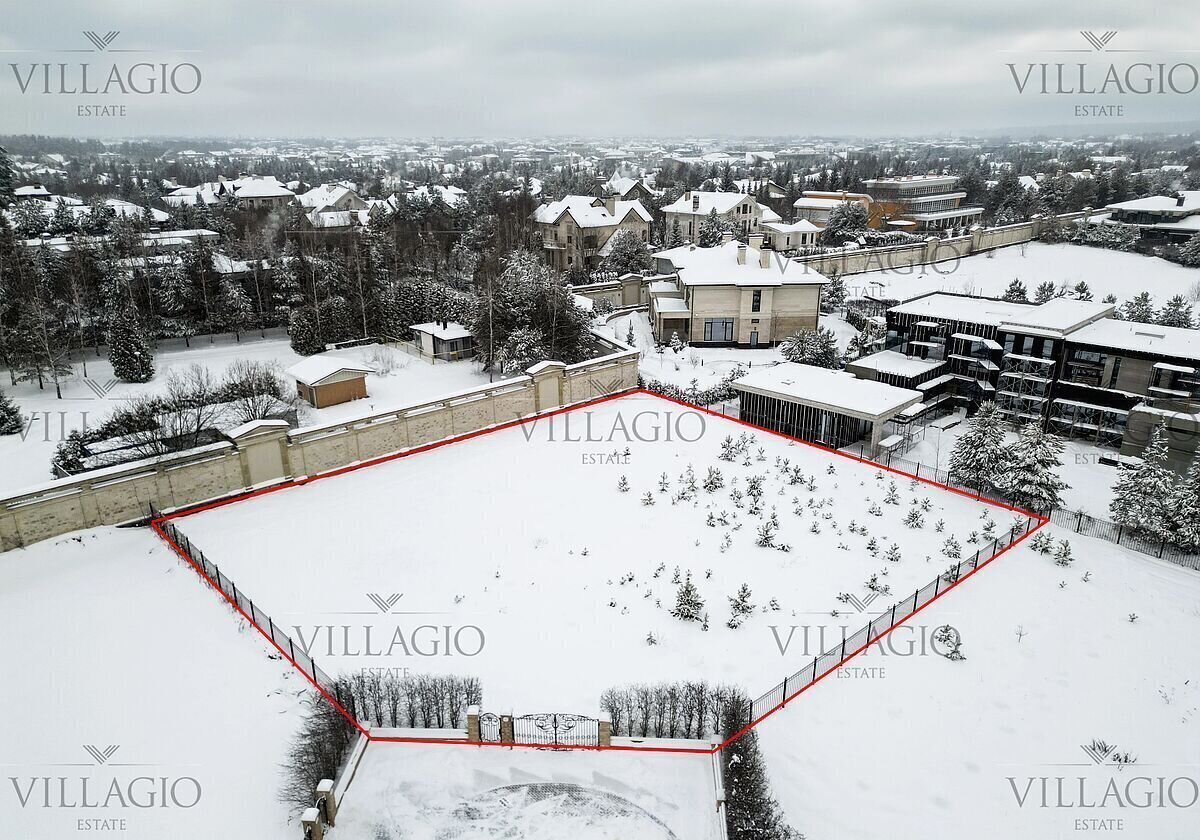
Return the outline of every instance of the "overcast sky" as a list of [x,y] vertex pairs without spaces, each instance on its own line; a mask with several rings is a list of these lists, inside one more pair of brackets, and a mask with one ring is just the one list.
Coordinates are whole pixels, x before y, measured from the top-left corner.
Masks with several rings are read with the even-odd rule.
[[[866,135],[950,133],[1088,122],[1110,125],[1190,120],[1200,118],[1200,94],[1081,96],[1018,94],[1007,63],[1086,62],[1099,78],[1111,62],[1200,63],[1195,36],[1200,30],[1200,4],[1196,0],[1037,2],[773,2],[606,0],[562,3],[521,0],[349,0],[315,3],[304,0],[155,0],[7,0],[0,40],[0,132],[101,136],[168,135],[243,136],[667,136]],[[199,91],[191,95],[46,94],[40,68],[23,94],[19,82],[35,63],[68,63],[67,85],[78,87],[78,63],[89,63],[89,85],[99,85],[114,63],[124,70],[137,61],[196,64],[203,76]],[[1123,105],[1124,117],[1085,121],[1072,113],[1075,104]],[[80,105],[125,106],[125,117],[80,117]],[[1102,53],[1089,47],[1080,31],[1118,32]],[[83,33],[120,31],[105,51],[97,50]]]

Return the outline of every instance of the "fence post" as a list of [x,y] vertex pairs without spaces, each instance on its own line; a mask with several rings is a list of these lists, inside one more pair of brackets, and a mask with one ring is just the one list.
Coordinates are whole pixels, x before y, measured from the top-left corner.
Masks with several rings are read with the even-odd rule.
[[788,678],[786,675],[783,681],[783,692],[781,705],[785,706],[787,701],[788,695]]
[[895,627],[895,620],[896,606],[894,603],[891,610],[890,627]]
[[1083,513],[1081,509],[1078,513],[1077,520],[1076,532],[1079,533],[1081,529]]
[[[915,613],[917,606],[919,594],[919,588],[914,591],[913,606],[911,612]],[[940,574],[938,577],[940,578]]]
[[940,588],[940,582],[942,575],[939,573],[935,579],[935,588],[934,597],[936,598],[939,592]]
[[1161,542],[1159,552],[1157,556],[1161,559],[1164,554],[1166,545],[1166,541],[1165,539]]

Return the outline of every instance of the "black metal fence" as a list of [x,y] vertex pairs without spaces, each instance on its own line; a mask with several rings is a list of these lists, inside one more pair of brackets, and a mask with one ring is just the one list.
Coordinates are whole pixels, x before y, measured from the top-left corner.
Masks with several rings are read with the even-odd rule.
[[1064,509],[1056,509],[1051,513],[1050,520],[1054,524],[1086,536],[1100,538],[1138,551],[1145,554],[1163,559],[1184,567],[1200,571],[1200,555],[1188,552],[1166,541],[1145,536],[1118,524],[1091,516],[1083,512]]
[[865,460],[898,470],[916,477],[934,482],[963,492],[980,499],[986,499],[1007,506],[1011,504],[1008,499],[997,493],[964,486],[952,480],[949,471],[940,469],[890,453],[884,453],[873,459],[866,451],[866,443],[860,443],[858,455]]
[[281,628],[247,596],[239,590],[234,582],[221,572],[218,566],[207,559],[202,551],[190,542],[189,538],[170,521],[164,521],[157,524],[178,549],[186,555],[198,570],[202,570],[210,582],[229,598],[258,628],[263,634],[268,636],[280,650],[287,654],[297,667],[309,677],[330,697],[337,697],[337,683],[328,676],[301,647],[296,645],[290,636]]
[[750,703],[750,719],[753,723],[782,705],[791,697],[841,665],[849,657],[876,640],[889,630],[937,597],[944,591],[1036,528],[1040,520],[1024,516],[1024,524],[1016,524],[1005,534],[976,551],[974,555],[957,563],[908,597],[892,606],[856,632],[813,659],[811,663],[790,676]]

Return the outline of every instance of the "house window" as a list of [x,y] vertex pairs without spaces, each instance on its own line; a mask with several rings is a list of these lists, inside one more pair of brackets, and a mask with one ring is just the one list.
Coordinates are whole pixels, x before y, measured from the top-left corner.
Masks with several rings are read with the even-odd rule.
[[705,319],[703,334],[705,342],[731,342],[733,339],[733,318],[717,318],[715,319]]
[[762,290],[754,290],[752,293],[752,301],[751,312],[761,312]]

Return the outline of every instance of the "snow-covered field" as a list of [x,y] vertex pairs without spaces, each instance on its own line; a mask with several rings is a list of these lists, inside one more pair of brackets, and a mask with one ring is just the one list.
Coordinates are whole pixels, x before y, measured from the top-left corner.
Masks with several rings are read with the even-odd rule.
[[520,750],[437,745],[374,744],[368,748],[342,804],[333,837],[348,840],[440,840],[444,838],[518,838],[532,840],[719,840],[719,819],[716,814],[713,760],[707,755],[643,754],[619,752]]
[[[156,376],[149,383],[117,383],[107,358],[87,357],[87,380],[78,361],[74,366],[74,376],[62,382],[63,399],[57,399],[51,382],[41,391],[33,381],[12,386],[7,371],[0,371],[0,389],[13,398],[27,419],[27,433],[0,437],[0,495],[6,495],[51,479],[50,466],[57,444],[73,430],[96,426],[127,398],[163,392],[169,372],[198,363],[219,378],[233,361],[241,359],[278,364],[283,370],[301,360],[286,340],[249,340],[232,344],[208,344],[198,338],[191,349],[161,352],[155,356]],[[302,423],[336,421],[378,408],[408,404],[489,382],[472,361],[433,365],[398,349],[387,349],[396,366],[389,374],[367,376],[368,399],[317,410],[306,406],[301,413]],[[374,345],[337,351],[333,354],[366,363],[378,348]]]
[[1122,303],[1143,291],[1149,292],[1156,306],[1161,306],[1170,296],[1179,294],[1191,299],[1200,277],[1200,270],[1181,266],[1158,258],[1083,246],[1034,242],[1005,248],[935,265],[888,269],[847,276],[844,281],[851,296],[867,294],[906,300],[935,290],[1000,298],[1013,278],[1023,282],[1031,299],[1039,283],[1050,281],[1068,290],[1081,281],[1086,281],[1096,301],[1111,293]]
[[[765,690],[820,651],[780,639],[793,624],[856,628],[865,622],[853,602],[870,598],[869,579],[890,590],[880,603],[902,599],[952,564],[940,551],[950,534],[971,554],[970,532],[984,532],[990,517],[999,533],[1013,521],[1011,513],[923,484],[913,488],[907,480],[773,435],[759,434],[735,463],[719,460],[722,438],[743,434],[743,426],[640,394],[176,520],[181,530],[331,674],[374,666],[472,674],[482,679],[486,707],[585,712],[595,709],[604,688],[629,682],[704,678],[743,684],[753,695]],[[705,604],[709,627],[671,617],[680,579],[690,575]],[[731,598],[745,582],[755,613],[737,630],[727,628]],[[778,543],[791,545],[790,553],[757,545],[758,529],[774,510],[779,520]],[[748,494],[753,476],[763,476],[762,513],[754,516]],[[402,596],[386,615],[373,606],[371,594]],[[719,468],[725,485],[709,493],[703,486],[709,467]],[[679,500],[689,466],[698,487]],[[915,509],[924,527],[907,527],[902,520]],[[617,490],[622,475],[628,476],[629,492]],[[883,501],[895,484],[895,504]],[[899,559],[884,559],[893,544]]]
[[[124,820],[124,829],[92,822],[88,833],[148,840],[224,836],[287,840],[299,836],[278,796],[284,751],[300,720],[299,692],[308,684],[149,530],[105,528],[82,532],[0,555],[0,619],[6,632],[4,686],[0,693],[0,761],[5,779],[0,805],[4,837],[55,838],[78,836],[79,820]],[[175,798],[161,808],[163,782],[132,781],[138,777],[164,778]],[[108,805],[84,809],[80,778],[87,778],[87,801]],[[125,807],[109,792],[113,779],[130,803]],[[157,789],[156,807],[143,807]]]
[[[849,672],[823,682],[758,727],[774,790],[796,828],[812,839],[871,840],[881,837],[916,837],[937,840],[1077,837],[1089,829],[1105,836],[1173,840],[1197,837],[1200,806],[1134,807],[1157,795],[1160,776],[1172,787],[1176,803],[1192,802],[1200,775],[1200,631],[1200,574],[1052,527],[1051,536],[1070,539],[1076,560],[1066,569],[1022,544],[912,620],[926,625],[952,624],[961,634],[966,661],[953,662],[937,655],[898,657],[869,652],[850,663],[856,668],[882,668],[882,673]],[[1107,758],[1100,766],[1081,748],[1097,740],[1138,759],[1120,771]],[[1123,828],[1081,828],[1075,820],[1119,820]],[[1111,778],[1125,807],[1104,792]],[[1042,777],[1048,778],[1048,807],[1042,807]],[[1078,807],[1082,775],[1085,799],[1098,807]],[[1065,777],[1060,808],[1056,778]]]

